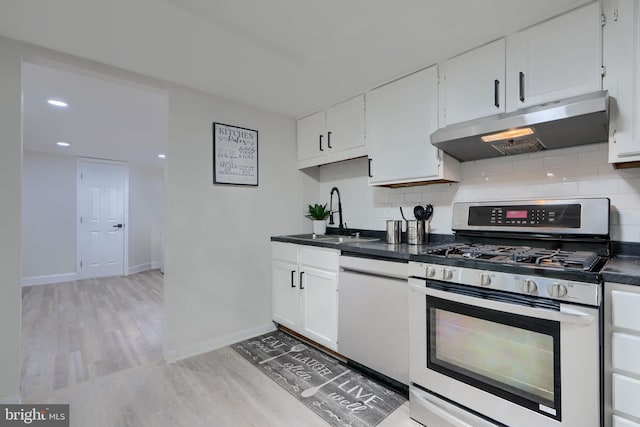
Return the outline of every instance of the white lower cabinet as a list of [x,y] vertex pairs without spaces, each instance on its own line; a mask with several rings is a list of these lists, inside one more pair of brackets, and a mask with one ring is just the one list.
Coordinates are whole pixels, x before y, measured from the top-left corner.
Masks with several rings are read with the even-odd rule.
[[320,248],[272,241],[272,318],[275,322],[296,332],[330,349],[337,351],[338,301],[337,297],[338,281],[338,268],[339,250]]
[[634,422],[614,415],[613,418],[613,427],[640,427],[640,423],[636,423]]
[[640,427],[640,313],[638,309],[640,305],[640,287],[621,284],[606,283],[605,314],[605,426],[624,427]]

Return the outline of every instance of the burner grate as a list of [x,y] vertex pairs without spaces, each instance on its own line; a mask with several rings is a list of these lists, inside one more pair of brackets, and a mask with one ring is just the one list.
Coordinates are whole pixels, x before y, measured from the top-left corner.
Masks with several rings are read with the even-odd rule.
[[590,271],[595,267],[600,258],[596,253],[592,252],[555,250],[551,249],[533,248],[526,246],[506,246],[500,245],[455,243],[439,245],[427,248],[426,254],[451,258],[458,258],[484,260],[489,262],[533,265],[547,268]]

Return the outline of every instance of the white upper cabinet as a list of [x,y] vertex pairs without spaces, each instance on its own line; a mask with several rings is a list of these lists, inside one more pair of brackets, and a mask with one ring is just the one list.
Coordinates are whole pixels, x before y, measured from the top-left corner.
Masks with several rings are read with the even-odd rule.
[[365,110],[364,94],[326,109],[326,121],[327,147],[331,153],[343,151],[365,146]]
[[440,109],[439,126],[443,127],[452,124],[497,114],[505,111],[505,50],[506,42],[503,38],[448,60],[440,64],[439,111]]
[[325,110],[311,115],[297,121],[298,161],[302,161],[320,157],[323,153],[327,143],[322,140],[325,136],[326,118]]
[[506,56],[507,111],[513,111],[518,109],[564,98],[601,90],[602,86],[602,31],[600,2],[595,2],[507,37]]
[[578,95],[602,90],[602,31],[600,2],[595,2],[519,32],[457,56],[441,63],[439,97],[439,126],[444,127],[452,124],[489,116]]
[[364,132],[364,94],[356,97],[319,112],[298,120],[297,125],[298,167],[300,169],[358,157],[362,157],[367,155]]
[[640,166],[640,0],[604,0],[604,9],[607,22],[604,28],[604,59],[606,67],[606,72],[604,80],[604,88],[608,90],[610,95],[609,162],[614,164],[618,167]]
[[459,167],[457,162],[444,154],[430,143],[430,136],[438,127],[438,70],[436,65],[390,83],[367,93],[366,125],[367,141],[370,152],[370,185],[403,185],[431,181],[457,180]]

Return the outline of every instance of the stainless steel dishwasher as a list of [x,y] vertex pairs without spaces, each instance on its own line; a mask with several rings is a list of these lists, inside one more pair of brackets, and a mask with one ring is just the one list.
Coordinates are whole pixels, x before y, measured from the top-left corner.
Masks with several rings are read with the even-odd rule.
[[338,351],[349,359],[385,375],[406,385],[409,384],[408,337],[408,262],[395,262],[348,256],[340,256],[340,262],[338,302]]

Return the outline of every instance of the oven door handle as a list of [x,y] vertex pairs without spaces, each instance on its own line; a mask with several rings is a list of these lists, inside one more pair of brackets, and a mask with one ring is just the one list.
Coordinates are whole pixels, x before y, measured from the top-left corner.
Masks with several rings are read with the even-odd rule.
[[459,303],[471,305],[507,313],[532,317],[564,323],[569,323],[581,325],[591,325],[594,320],[594,316],[575,308],[561,305],[560,311],[531,307],[516,304],[512,304],[469,296],[426,287],[423,280],[409,279],[411,291]]

